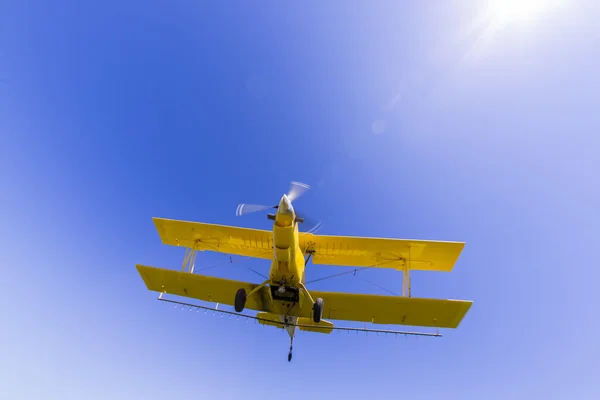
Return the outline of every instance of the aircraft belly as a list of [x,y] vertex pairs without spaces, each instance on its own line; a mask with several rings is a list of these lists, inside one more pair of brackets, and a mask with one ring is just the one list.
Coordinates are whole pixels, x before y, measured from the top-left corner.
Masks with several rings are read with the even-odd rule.
[[298,288],[302,278],[302,273],[301,266],[298,265],[298,261],[303,262],[303,257],[297,257],[296,252],[289,249],[284,250],[280,249],[277,249],[271,268],[270,274],[271,284],[280,284],[282,281],[287,286]]
[[283,316],[291,316],[295,317],[299,316],[301,308],[299,303],[296,303],[291,301],[287,301],[274,299],[272,306],[271,313],[276,314]]

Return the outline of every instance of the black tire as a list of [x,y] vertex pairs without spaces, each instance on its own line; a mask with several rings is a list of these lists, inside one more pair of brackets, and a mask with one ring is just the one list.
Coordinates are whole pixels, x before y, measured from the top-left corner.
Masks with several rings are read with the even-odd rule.
[[315,323],[319,323],[321,319],[322,315],[323,307],[323,300],[320,298],[318,298],[313,306],[313,320]]
[[288,362],[290,362],[292,358],[292,355],[291,351],[288,355]]
[[234,307],[236,311],[237,312],[242,312],[244,309],[246,301],[246,297],[247,297],[245,289],[241,288],[236,292],[236,294],[234,303]]

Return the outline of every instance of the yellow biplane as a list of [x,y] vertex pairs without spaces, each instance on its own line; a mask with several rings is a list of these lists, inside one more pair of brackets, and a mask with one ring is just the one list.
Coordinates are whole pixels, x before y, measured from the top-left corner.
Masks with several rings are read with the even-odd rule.
[[[441,336],[437,333],[423,333],[361,328],[337,327],[329,320],[355,321],[367,323],[446,328],[456,328],[472,305],[470,301],[410,297],[410,270],[451,271],[463,248],[464,243],[452,242],[318,235],[313,232],[299,232],[299,225],[305,221],[296,214],[292,202],[309,186],[292,181],[291,191],[283,195],[278,205],[270,206],[239,205],[237,215],[271,208],[277,210],[267,217],[274,221],[272,231],[159,218],[153,218],[163,244],[187,248],[181,272],[142,265],[136,266],[148,289],[160,293],[159,299],[185,305],[253,318],[263,324],[283,328],[290,334],[289,362],[292,356],[292,346],[296,329],[314,332],[331,333],[334,329],[434,336]],[[395,296],[316,291],[306,289],[306,266],[310,259],[315,265],[332,265],[369,268],[389,268],[401,271],[403,275],[402,296]],[[193,273],[197,251],[211,251],[268,260],[271,264],[268,278],[260,284],[225,279]],[[163,299],[163,293],[217,303],[214,308]],[[235,311],[218,310],[219,304],[234,306]],[[255,316],[240,313],[245,309],[257,311]]]

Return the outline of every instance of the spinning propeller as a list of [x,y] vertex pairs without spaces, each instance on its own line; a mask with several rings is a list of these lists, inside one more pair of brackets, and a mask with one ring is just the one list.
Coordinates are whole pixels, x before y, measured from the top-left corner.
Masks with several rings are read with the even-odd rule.
[[[242,204],[239,204],[236,210],[236,216],[246,215],[254,212],[265,211],[271,209],[278,209],[279,205]],[[310,188],[310,186],[304,183],[292,181],[288,192],[285,196],[290,205]],[[321,222],[314,222],[308,224],[313,225],[313,227],[307,232],[312,233],[321,227]],[[301,215],[294,209],[295,214],[298,218],[298,222],[309,222],[309,219]]]

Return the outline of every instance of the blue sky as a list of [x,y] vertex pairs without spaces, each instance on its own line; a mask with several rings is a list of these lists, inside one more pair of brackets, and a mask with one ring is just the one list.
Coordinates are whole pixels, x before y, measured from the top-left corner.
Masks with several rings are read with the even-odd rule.
[[[0,258],[3,274],[1,390],[10,398],[117,399],[226,395],[248,398],[395,395],[419,398],[596,398],[600,392],[596,374],[599,358],[595,251],[598,247],[600,140],[600,99],[598,6],[581,1],[510,12],[481,1],[426,2],[411,5],[394,2],[276,2],[221,4],[188,1],[47,3],[8,0],[0,8],[0,216],[3,223]],[[286,362],[288,338],[282,331],[229,319],[177,310],[154,299],[135,270],[136,262],[177,269],[184,251],[162,246],[152,223],[153,216],[269,228],[265,216],[234,217],[237,203],[274,203],[294,179],[314,186],[296,205],[325,224],[320,233],[330,234],[466,241],[466,247],[451,274],[414,273],[413,296],[469,299],[475,302],[459,329],[443,331],[443,339],[301,334],[295,340],[293,363]],[[385,293],[362,280],[351,276],[315,283],[314,289]],[[251,281],[261,280],[247,266],[266,272],[267,262],[251,261],[206,272]],[[401,291],[400,276],[384,271],[368,271],[362,276],[393,291]],[[223,254],[199,254],[197,266],[211,266],[225,259]],[[310,267],[308,279],[332,274],[338,267]]]

